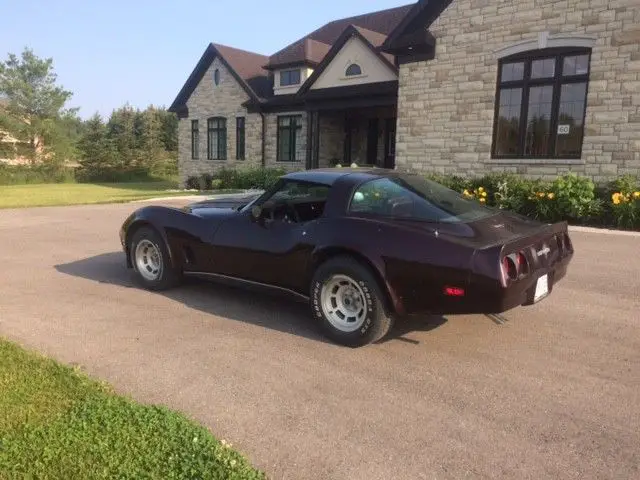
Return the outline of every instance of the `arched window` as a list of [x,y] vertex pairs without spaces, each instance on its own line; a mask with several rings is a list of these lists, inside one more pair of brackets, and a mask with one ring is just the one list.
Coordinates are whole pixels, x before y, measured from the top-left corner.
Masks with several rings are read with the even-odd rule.
[[220,73],[219,69],[216,69],[214,72],[214,82],[216,86],[219,85],[220,81]]
[[357,64],[353,64],[349,65],[346,70],[346,76],[354,76],[361,75],[362,73],[361,67]]
[[498,84],[495,111],[493,158],[580,158],[583,138],[587,90],[590,70],[590,48],[549,48],[514,54],[499,61]]

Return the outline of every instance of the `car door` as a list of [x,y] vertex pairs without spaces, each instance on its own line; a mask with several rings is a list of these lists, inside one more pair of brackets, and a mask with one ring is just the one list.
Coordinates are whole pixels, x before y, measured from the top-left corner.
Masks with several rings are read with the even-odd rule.
[[215,251],[213,268],[217,273],[294,290],[303,283],[312,247],[307,241],[309,224],[305,217],[296,222],[293,214],[285,215],[286,205],[298,202],[307,197],[314,184],[292,180],[283,180],[271,195],[264,198],[254,204],[262,209],[261,217],[255,218],[250,210],[226,222],[219,228],[214,237]]

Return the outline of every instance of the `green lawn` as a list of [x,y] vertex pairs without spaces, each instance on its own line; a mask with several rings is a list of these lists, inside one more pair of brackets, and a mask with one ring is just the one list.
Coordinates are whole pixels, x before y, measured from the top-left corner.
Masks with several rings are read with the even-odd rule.
[[81,479],[139,479],[265,479],[264,474],[250,466],[244,457],[213,437],[206,429],[194,423],[182,415],[160,407],[142,405],[113,393],[108,386],[94,381],[77,371],[0,339],[0,479],[40,478],[68,480]]
[[185,195],[185,192],[171,192],[178,187],[176,182],[143,182],[141,183],[87,184],[33,184],[0,186],[0,208],[8,208],[101,203],[116,203],[148,198],[181,195]]

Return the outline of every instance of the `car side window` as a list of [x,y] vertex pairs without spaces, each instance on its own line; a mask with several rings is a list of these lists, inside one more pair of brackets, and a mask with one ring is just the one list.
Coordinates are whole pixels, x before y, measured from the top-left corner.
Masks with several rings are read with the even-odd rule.
[[272,195],[266,199],[263,205],[268,214],[273,220],[291,223],[303,223],[317,218],[322,215],[330,190],[330,186],[312,183],[288,180]]
[[411,204],[413,201],[409,192],[401,186],[393,182],[376,180],[364,183],[358,187],[354,193],[350,203],[349,210],[355,213],[362,213],[382,215],[389,215],[392,206],[396,205]]

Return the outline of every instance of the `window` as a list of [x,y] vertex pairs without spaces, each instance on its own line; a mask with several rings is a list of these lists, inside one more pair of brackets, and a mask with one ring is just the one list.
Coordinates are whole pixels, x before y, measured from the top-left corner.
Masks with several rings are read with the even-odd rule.
[[302,115],[297,115],[293,116],[278,116],[277,147],[277,161],[286,162],[294,162],[298,160],[297,156],[297,152],[301,142],[302,136]]
[[301,72],[298,68],[294,70],[289,70],[280,72],[280,86],[285,86],[296,85],[300,84],[301,78]]
[[214,83],[216,86],[219,85],[220,81],[220,73],[219,69],[216,69],[214,72]]
[[192,159],[199,159],[199,127],[198,120],[191,120],[191,145]]
[[207,140],[207,158],[211,160],[226,160],[226,142],[227,138],[226,123],[226,118],[215,117],[208,119],[207,132],[208,133]]
[[281,221],[289,223],[302,223],[314,220],[322,215],[329,193],[330,187],[326,185],[309,182],[289,180],[285,180],[276,185],[272,194],[267,194],[265,199],[262,203],[262,213],[263,217],[271,220]]
[[346,72],[346,76],[353,76],[362,75],[362,71],[360,66],[357,64],[352,64],[347,67]]
[[245,117],[236,117],[236,160],[245,160]]
[[360,216],[378,216],[402,218],[418,221],[441,223],[457,223],[474,221],[494,215],[499,212],[486,207],[474,200],[465,198],[457,192],[435,182],[423,178],[417,175],[401,174],[368,181],[360,185],[354,192],[349,207],[350,213]]
[[492,153],[494,158],[580,158],[581,154],[590,63],[590,51],[585,49],[571,50],[550,50],[521,54],[501,60],[499,67],[497,96]]

